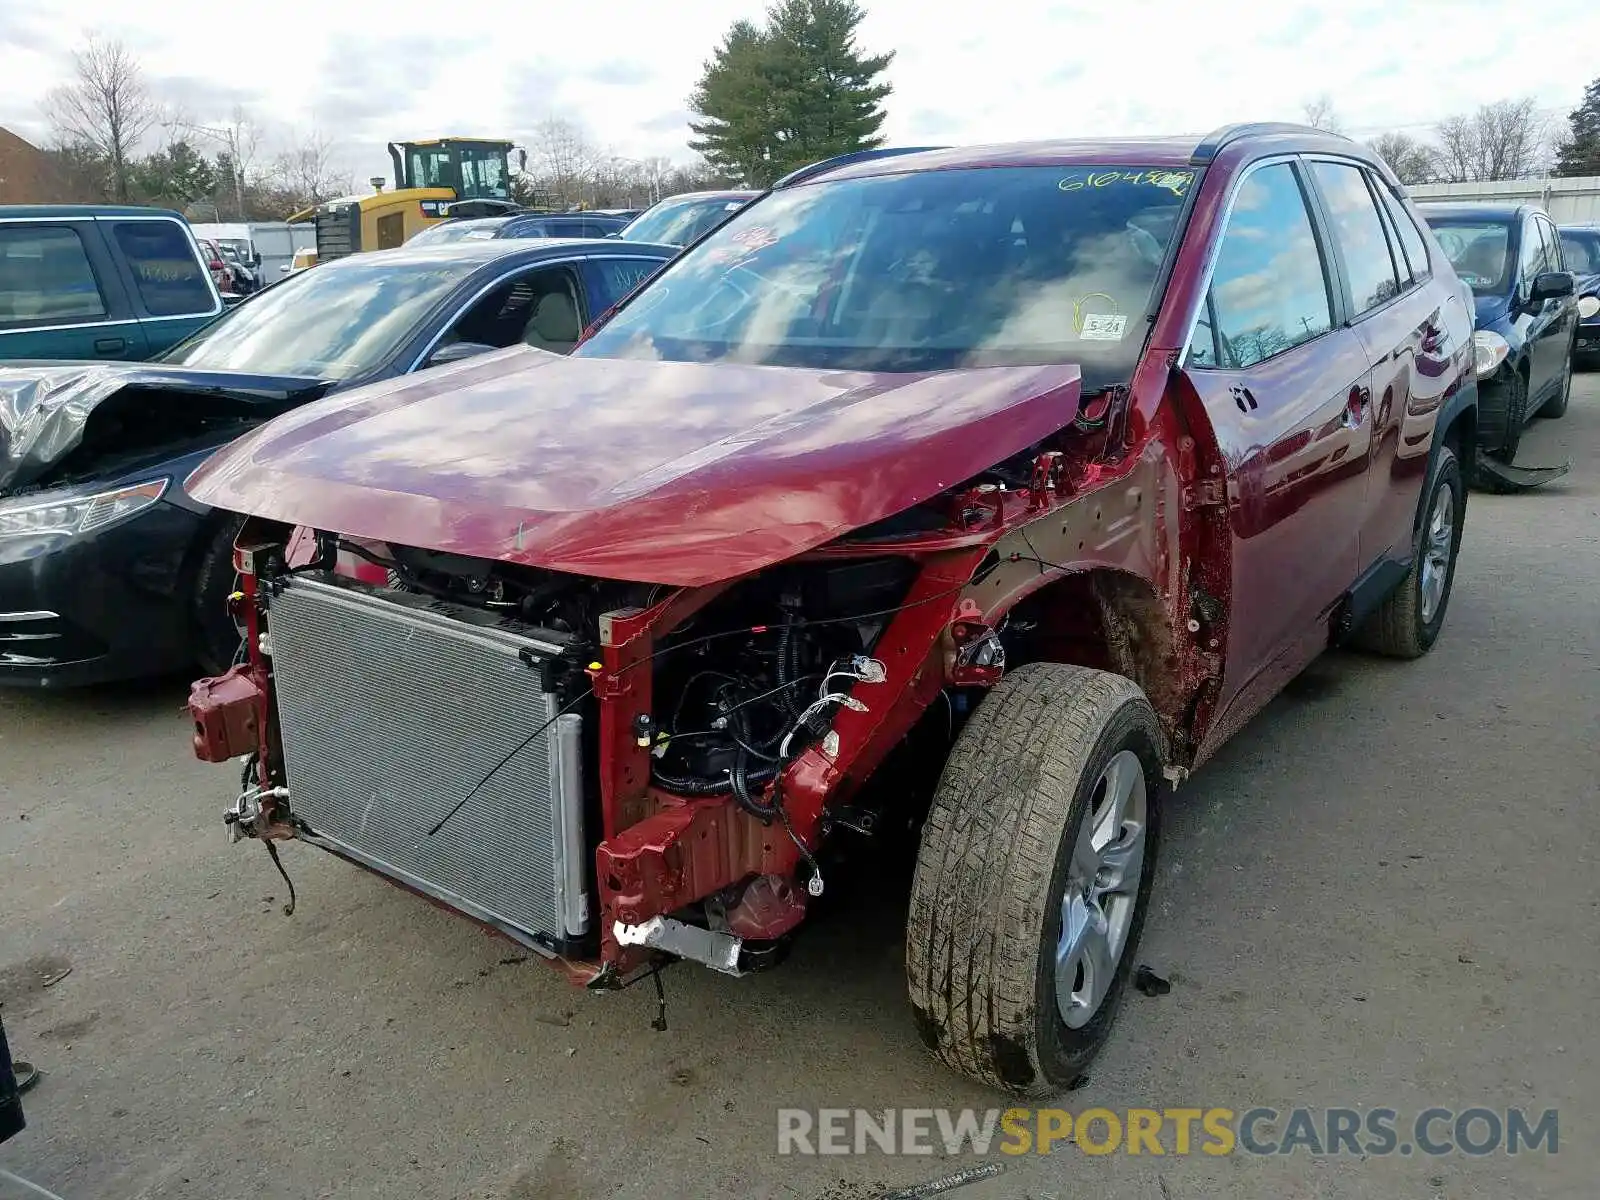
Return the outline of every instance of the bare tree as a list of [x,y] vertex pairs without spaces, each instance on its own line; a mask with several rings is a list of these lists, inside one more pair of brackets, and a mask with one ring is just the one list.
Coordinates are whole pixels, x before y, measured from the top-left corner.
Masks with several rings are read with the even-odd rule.
[[594,177],[601,158],[581,126],[565,118],[552,116],[536,125],[530,140],[530,174],[551,195],[554,202],[563,207],[582,206],[592,195]]
[[1435,148],[1420,140],[1402,132],[1389,132],[1374,138],[1369,144],[1373,151],[1388,164],[1400,181],[1407,186],[1432,182],[1438,174],[1437,160],[1438,152]]
[[349,173],[341,171],[336,163],[333,142],[318,130],[313,128],[304,134],[291,134],[291,148],[276,157],[272,173],[278,184],[294,198],[294,203],[301,208],[317,204],[352,190]]
[[106,164],[114,197],[123,203],[129,199],[134,152],[157,119],[157,108],[148,91],[138,62],[122,42],[90,36],[84,48],[73,53],[74,80],[49,92],[44,109],[62,148],[89,149]]
[[1303,108],[1305,124],[1317,129],[1334,134],[1342,133],[1342,126],[1336,114],[1331,97],[1325,94],[1304,103]]
[[1484,178],[1492,180],[1516,179],[1534,174],[1543,164],[1548,140],[1547,122],[1541,118],[1536,101],[1532,96],[1517,100],[1504,100],[1482,107],[1475,118],[1480,130],[1480,148],[1483,156]]
[[1452,116],[1439,123],[1435,131],[1440,144],[1439,171],[1451,182],[1495,181],[1528,177],[1543,167],[1548,151],[1548,129],[1533,97],[1516,100],[1504,100],[1480,107],[1475,113]]
[[1440,173],[1446,182],[1466,182],[1478,179],[1478,138],[1474,121],[1469,115],[1455,115],[1440,122],[1434,129],[1438,144],[1437,161]]

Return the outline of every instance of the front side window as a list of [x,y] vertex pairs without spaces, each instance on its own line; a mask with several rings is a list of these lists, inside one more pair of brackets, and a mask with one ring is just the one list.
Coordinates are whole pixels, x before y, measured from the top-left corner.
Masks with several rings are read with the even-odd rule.
[[1546,250],[1541,239],[1536,221],[1530,218],[1523,222],[1520,252],[1520,264],[1521,286],[1525,288],[1531,287],[1532,281],[1540,274],[1549,269]]
[[1566,269],[1563,264],[1561,245],[1553,224],[1544,218],[1535,218],[1544,245],[1545,263],[1545,271],[1560,271]]
[[472,262],[409,262],[391,265],[384,255],[358,255],[329,262],[289,277],[224,315],[164,356],[163,361],[192,367],[308,376],[339,381],[353,379],[382,365],[417,332],[425,316],[478,266]]
[[0,226],[0,325],[88,319],[106,316],[105,303],[79,233],[70,227],[17,224]]
[[1474,293],[1484,295],[1501,295],[1509,288],[1511,225],[1503,220],[1462,219],[1429,217],[1428,222],[1439,244],[1458,275]]
[[1092,166],[975,168],[903,173],[799,185],[778,191],[742,211],[675,261],[578,352],[585,355],[890,371],[916,371],[992,365],[1078,363],[1088,391],[1128,379],[1142,348],[1161,270],[1195,175],[1191,170],[1108,164]]
[[216,301],[206,275],[182,229],[172,220],[119,221],[113,224],[113,235],[127,262],[144,308],[152,316],[204,315],[215,310]]
[[1189,363],[1202,367],[1245,368],[1327,333],[1332,324],[1332,310],[1323,259],[1295,169],[1286,162],[1255,169],[1240,185],[1218,252],[1210,290],[1190,348]]
[[523,342],[542,346],[565,344],[566,351],[580,334],[581,320],[577,279],[569,267],[540,267],[515,276],[476,302],[451,325],[440,341],[441,347],[458,341],[502,349]]
[[1311,170],[1327,205],[1334,235],[1341,249],[1348,279],[1354,317],[1391,299],[1398,294],[1398,282],[1387,236],[1365,179],[1365,172],[1355,165],[1316,161],[1311,164]]

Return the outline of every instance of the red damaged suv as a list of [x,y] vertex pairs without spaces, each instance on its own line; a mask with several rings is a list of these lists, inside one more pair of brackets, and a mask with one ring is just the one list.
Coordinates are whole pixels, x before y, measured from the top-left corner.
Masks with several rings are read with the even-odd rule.
[[236,545],[243,665],[194,686],[195,751],[206,760],[244,759],[242,790],[226,818],[237,836],[304,841],[347,858],[535,950],[590,987],[617,986],[673,957],[737,975],[775,961],[823,891],[836,849],[909,824],[920,831],[905,945],[911,1001],[920,1035],[949,1066],[1019,1094],[1045,1094],[1073,1080],[1109,1035],[1147,911],[1164,801],[1172,789],[1332,641],[1411,658],[1431,648],[1445,616],[1467,500],[1459,457],[1475,421],[1472,301],[1385,166],[1360,144],[1301,127],[1244,125],[1194,140],[1062,142],[847,155],[790,175],[634,293],[568,359],[523,347],[336,395],[276,419],[217,454],[188,485],[202,502],[252,515]]

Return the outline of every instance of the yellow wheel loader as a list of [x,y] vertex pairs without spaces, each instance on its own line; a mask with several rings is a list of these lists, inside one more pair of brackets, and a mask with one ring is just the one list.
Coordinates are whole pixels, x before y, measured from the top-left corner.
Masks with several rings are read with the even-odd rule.
[[420,230],[451,216],[487,216],[518,211],[520,206],[511,200],[509,156],[515,145],[502,139],[440,138],[388,144],[396,181],[393,190],[384,191],[382,178],[373,178],[374,193],[334,199],[288,217],[290,222],[315,221],[317,262],[359,252],[397,247]]

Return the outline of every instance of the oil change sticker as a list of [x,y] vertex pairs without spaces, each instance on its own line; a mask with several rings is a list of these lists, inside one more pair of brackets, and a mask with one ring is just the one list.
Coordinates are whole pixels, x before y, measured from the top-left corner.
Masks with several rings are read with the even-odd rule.
[[1080,334],[1081,340],[1097,340],[1112,341],[1121,340],[1124,335],[1127,319],[1125,315],[1097,314],[1085,314]]

